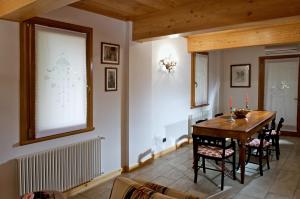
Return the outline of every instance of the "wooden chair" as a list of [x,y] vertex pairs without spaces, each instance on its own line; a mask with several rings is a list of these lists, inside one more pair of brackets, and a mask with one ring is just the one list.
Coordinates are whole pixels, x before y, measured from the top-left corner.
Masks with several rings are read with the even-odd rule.
[[198,119],[195,123],[197,124],[208,120],[206,117],[205,119],[199,120]]
[[[215,113],[215,117],[223,116],[225,114],[221,113],[217,113],[216,115]],[[231,138],[226,138],[226,141],[233,141],[233,139]]]
[[[232,164],[232,171],[234,181],[236,178],[236,171],[235,166],[236,158],[236,149],[235,142],[233,141],[228,145],[226,147],[226,142],[225,138],[219,138],[207,136],[203,136],[195,135],[193,133],[193,141],[196,145],[197,149],[197,153],[193,155],[195,159],[193,169],[194,167],[194,183],[197,183],[198,171],[201,167],[203,169],[203,173],[206,173],[206,169],[217,171],[221,172],[221,190],[223,190],[224,186],[225,165],[225,160],[229,160],[232,156],[232,161],[226,161]],[[207,159],[209,159],[222,162],[221,163],[221,167],[219,168],[210,168],[206,166],[205,161]],[[199,167],[198,164],[201,157],[202,159],[202,163]],[[212,142],[212,140],[217,140],[217,142]]]
[[223,116],[225,114],[221,113],[217,113],[216,115],[215,113],[215,117]]
[[[263,162],[262,164],[263,159],[266,159],[266,161],[268,169],[270,169],[269,162],[269,150],[272,144],[264,138],[266,138],[266,131],[262,130],[261,131],[259,138],[251,138],[246,144],[248,154],[247,161],[245,162],[249,163],[250,161],[251,156],[258,157],[259,161],[259,163],[260,175],[263,176]],[[253,153],[255,149],[256,151],[257,152]],[[254,163],[256,162],[251,162]]]
[[280,118],[279,122],[275,131],[275,120],[276,119],[272,120],[271,127],[269,128],[264,129],[264,130],[266,134],[266,140],[271,140],[272,144],[272,145],[275,149],[274,150],[276,154],[276,159],[279,160],[280,152],[279,137],[280,139],[280,132],[284,122],[284,118]]

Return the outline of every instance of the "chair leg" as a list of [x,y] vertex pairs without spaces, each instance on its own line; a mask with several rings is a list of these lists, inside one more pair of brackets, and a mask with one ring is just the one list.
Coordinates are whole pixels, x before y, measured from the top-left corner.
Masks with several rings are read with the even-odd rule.
[[269,160],[269,152],[268,154],[269,148],[267,148],[266,151],[266,156],[267,168],[270,169]]
[[223,158],[222,163],[222,169],[221,182],[221,192],[223,190],[224,186],[224,175],[225,171],[224,173],[225,169],[225,162]]
[[195,160],[194,158],[194,167],[193,165],[194,171],[194,183],[197,183],[198,171],[199,168],[198,167],[199,158],[198,156]]
[[252,149],[250,148],[248,148],[248,155],[247,153],[248,156],[246,161],[247,165],[249,163],[252,152]]
[[259,151],[259,163],[260,175],[263,176],[263,169],[262,165],[263,151],[262,149],[258,149]]
[[233,176],[233,180],[236,180],[236,167],[235,169],[236,165],[236,153],[234,152],[232,159],[233,159],[232,162],[232,168]]
[[280,151],[279,146],[279,137],[278,136],[274,139],[276,140],[275,145],[276,155],[276,159],[279,160]]
[[202,163],[203,169],[203,173],[206,173],[205,160],[204,156],[203,158],[202,156]]

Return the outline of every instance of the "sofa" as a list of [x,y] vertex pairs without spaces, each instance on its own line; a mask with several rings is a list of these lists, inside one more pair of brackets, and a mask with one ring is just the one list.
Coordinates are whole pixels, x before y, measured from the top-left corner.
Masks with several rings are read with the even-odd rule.
[[163,186],[149,182],[147,182],[139,181],[123,177],[117,177],[114,182],[113,185],[109,199],[202,199],[202,198],[194,196]]

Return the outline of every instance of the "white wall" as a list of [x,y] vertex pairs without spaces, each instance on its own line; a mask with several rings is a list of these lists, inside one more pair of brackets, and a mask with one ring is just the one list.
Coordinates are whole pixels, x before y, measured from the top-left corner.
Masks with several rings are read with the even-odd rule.
[[[132,166],[138,163],[139,159],[149,152],[158,152],[175,144],[176,140],[188,134],[188,118],[190,114],[195,118],[211,116],[222,108],[222,98],[221,92],[223,79],[222,52],[210,52],[209,86],[210,106],[203,108],[190,109],[190,55],[187,51],[187,44],[185,38],[167,39],[142,43],[130,42],[130,27],[127,23],[117,20],[68,7],[66,7],[43,16],[49,18],[94,28],[93,53],[94,79],[94,125],[96,129],[94,132],[76,135],[24,146],[18,146],[19,138],[19,41],[18,24],[13,22],[0,21],[0,93],[1,91],[0,106],[1,110],[0,117],[1,134],[0,145],[0,186],[1,198],[16,198],[17,188],[15,163],[13,159],[19,156],[44,150],[84,140],[98,136],[104,136],[102,164],[102,170],[106,173],[118,169],[122,166],[127,165]],[[121,44],[121,63],[118,67],[118,92],[104,92],[104,66],[112,66],[100,64],[100,45],[101,41]],[[179,59],[175,73],[169,74],[160,70],[158,64],[161,54],[169,50],[173,51]],[[167,143],[162,143],[163,137],[167,137]],[[162,47],[168,49],[161,52]]]
[[[18,146],[19,140],[19,40],[19,27],[17,23],[0,20],[0,90],[1,94],[0,103],[0,125],[1,129],[0,146],[0,188],[1,198],[5,198],[9,199],[16,198],[17,191],[15,162],[11,161],[15,158],[22,155],[36,152],[80,141],[99,136],[103,136],[106,138],[103,143],[102,171],[107,172],[121,168],[121,113],[122,103],[121,99],[124,68],[128,68],[128,30],[127,23],[117,20],[83,11],[74,8],[66,7],[43,16],[49,18],[85,26],[92,27],[94,32],[93,37],[93,55],[94,77],[94,125],[96,129],[94,132],[75,135],[44,142],[22,146]],[[101,41],[120,44],[121,48],[121,62],[118,68],[118,77],[119,87],[117,92],[104,92],[104,66],[109,66],[100,64],[100,45]]]
[[[131,42],[130,46],[129,79],[129,119],[130,123],[129,128],[129,165],[132,166],[138,163],[141,157],[154,153],[175,145],[179,138],[188,134],[188,116],[201,117],[203,113],[210,116],[219,111],[219,90],[221,87],[221,78],[222,70],[220,61],[221,59],[221,52],[214,52],[210,53],[210,67],[209,71],[210,87],[215,92],[210,92],[210,106],[205,108],[190,109],[190,92],[191,62],[190,55],[187,51],[187,42],[185,38],[178,38],[174,39],[166,39],[149,42],[139,43]],[[160,69],[158,61],[171,53],[178,60],[175,72],[170,74]],[[167,138],[167,142],[162,142],[162,138]],[[208,117],[204,114],[203,117]]]
[[[223,109],[224,113],[229,111],[229,99],[231,95],[233,99],[233,106],[236,107],[241,108],[245,106],[244,102],[244,98],[247,93],[249,96],[249,109],[257,109],[258,105],[258,74],[259,60],[258,60],[260,56],[264,56],[264,46],[254,47],[241,48],[222,50],[222,63],[224,68],[223,85],[223,91],[222,95]],[[234,64],[251,64],[251,88],[230,88],[230,65]]]

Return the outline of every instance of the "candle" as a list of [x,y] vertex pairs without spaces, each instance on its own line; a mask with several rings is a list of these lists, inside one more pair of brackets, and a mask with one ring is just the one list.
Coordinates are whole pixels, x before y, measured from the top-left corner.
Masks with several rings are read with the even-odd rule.
[[248,109],[248,105],[249,99],[248,94],[246,94],[245,99],[245,104],[247,109]]
[[229,103],[230,111],[232,108],[232,96],[230,96]]

